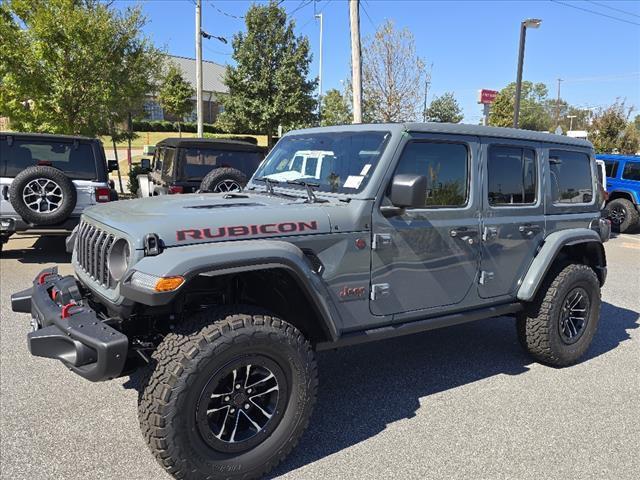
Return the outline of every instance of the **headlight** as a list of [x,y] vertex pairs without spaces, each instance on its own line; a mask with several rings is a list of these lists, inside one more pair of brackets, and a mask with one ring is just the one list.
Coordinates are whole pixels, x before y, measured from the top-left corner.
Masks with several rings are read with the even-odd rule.
[[109,253],[107,260],[107,267],[112,278],[116,281],[120,281],[127,270],[131,256],[129,244],[126,240],[121,238],[114,243]]

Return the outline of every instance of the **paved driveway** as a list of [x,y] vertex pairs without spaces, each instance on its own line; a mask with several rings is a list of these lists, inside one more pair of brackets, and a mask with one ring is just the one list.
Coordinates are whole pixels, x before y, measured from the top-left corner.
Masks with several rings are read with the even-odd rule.
[[[640,469],[640,236],[622,236],[608,242],[609,279],[604,291],[600,329],[585,361],[567,369],[554,369],[533,363],[519,349],[511,319],[500,318],[323,354],[319,357],[321,388],[314,418],[298,447],[273,476],[290,479],[502,479],[636,479]],[[71,273],[61,237],[42,238],[28,237],[8,242],[0,260],[1,476],[8,479],[86,479],[91,478],[168,479],[152,458],[139,433],[136,415],[136,377],[94,385],[64,370],[57,362],[30,357],[26,350],[25,336],[29,329],[27,316],[10,312],[9,293],[25,287],[41,268],[63,261],[62,272]]]

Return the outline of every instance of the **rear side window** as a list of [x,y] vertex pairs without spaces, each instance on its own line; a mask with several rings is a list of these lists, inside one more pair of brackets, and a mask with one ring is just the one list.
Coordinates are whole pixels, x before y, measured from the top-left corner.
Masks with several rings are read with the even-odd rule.
[[593,197],[593,186],[590,157],[584,153],[571,151],[557,150],[550,150],[549,154],[549,158],[551,178],[551,192],[553,203],[560,204],[591,203]]
[[162,163],[162,173],[167,176],[171,176],[173,171],[173,166],[175,155],[175,148],[166,148],[164,151]]
[[612,178],[617,176],[618,165],[617,161],[608,160],[604,160],[606,176]]
[[236,169],[248,176],[252,175],[263,158],[263,154],[259,152],[235,151],[227,150],[196,148],[186,148],[180,150],[182,171],[181,179],[188,181],[200,181],[208,173],[215,168],[227,167]]
[[15,138],[9,146],[8,138],[4,138],[0,143],[0,157],[2,161],[2,175],[9,177],[14,177],[24,169],[38,165],[51,166],[60,170],[72,179],[87,180],[93,180],[97,179],[96,163],[92,147],[89,143],[36,140]]
[[627,180],[640,181],[640,163],[627,162],[623,170],[622,178]]
[[426,142],[411,142],[405,147],[396,170],[395,174],[415,174],[427,176],[427,195],[425,207],[461,207],[467,204],[468,196],[468,151],[465,144]]
[[534,150],[523,148],[503,146],[496,146],[489,149],[488,166],[488,196],[489,204],[493,206],[503,206],[532,204],[536,203],[537,179],[536,159]]

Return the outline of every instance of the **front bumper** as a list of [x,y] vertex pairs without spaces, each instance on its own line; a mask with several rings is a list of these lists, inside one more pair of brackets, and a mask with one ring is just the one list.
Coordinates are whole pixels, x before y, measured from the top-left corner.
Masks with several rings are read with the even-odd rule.
[[60,360],[74,372],[91,381],[108,380],[117,377],[122,373],[127,356],[129,342],[126,336],[106,323],[88,306],[88,302],[83,297],[74,276],[61,277],[57,272],[57,267],[42,270],[33,282],[33,286],[11,296],[13,312],[31,313],[34,330],[26,336],[31,355]]

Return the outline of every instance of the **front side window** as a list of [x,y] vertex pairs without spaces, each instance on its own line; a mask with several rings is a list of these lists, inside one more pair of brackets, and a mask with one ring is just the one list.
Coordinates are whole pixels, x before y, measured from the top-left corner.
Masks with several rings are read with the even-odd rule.
[[400,158],[395,174],[414,174],[426,176],[427,180],[427,191],[425,207],[461,207],[467,204],[468,198],[468,150],[465,144],[428,142],[417,141],[407,144]]
[[550,150],[549,154],[549,158],[551,178],[551,192],[553,203],[560,204],[589,203],[593,200],[593,186],[590,157],[584,153],[560,150]]
[[321,192],[348,193],[357,193],[365,187],[386,147],[391,134],[384,131],[336,131],[334,132],[287,135],[279,141],[255,174],[254,178],[267,178],[279,182],[279,186],[298,189],[303,187],[294,185],[286,185],[288,181],[301,181],[318,184],[317,190]]
[[86,180],[93,180],[97,179],[96,162],[91,144],[69,141],[64,142],[26,139],[15,139],[9,143],[8,139],[3,139],[0,143],[0,157],[4,163],[5,176],[14,177],[24,169],[38,165],[51,166],[60,170],[73,179]]
[[640,163],[627,162],[625,166],[623,171],[622,178],[626,180],[640,181]]
[[612,178],[616,177],[617,173],[618,166],[618,162],[617,161],[609,160],[604,160],[606,176]]
[[495,206],[523,205],[536,203],[537,179],[537,173],[534,150],[524,148],[501,146],[496,146],[489,149],[488,164],[488,200],[490,205]]

